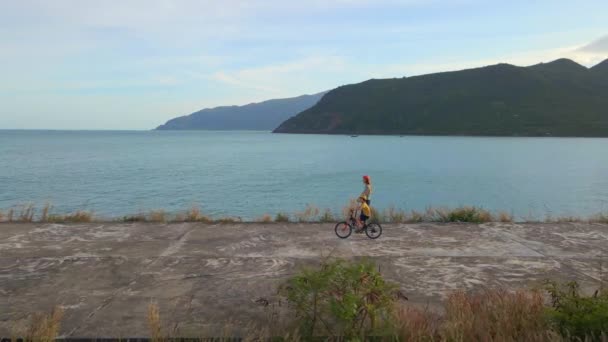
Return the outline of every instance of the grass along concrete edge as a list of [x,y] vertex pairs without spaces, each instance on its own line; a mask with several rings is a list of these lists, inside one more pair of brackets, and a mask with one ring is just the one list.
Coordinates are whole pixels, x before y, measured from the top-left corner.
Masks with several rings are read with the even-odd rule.
[[[121,217],[109,218],[96,215],[94,211],[88,210],[79,210],[69,213],[53,213],[53,207],[49,202],[39,209],[32,203],[17,205],[4,210],[0,210],[0,223],[78,223],[101,222],[123,222],[127,223],[138,222],[173,223],[187,222],[214,223],[309,223],[328,223],[340,221],[348,217],[350,209],[356,206],[356,202],[352,200],[337,213],[328,208],[322,209],[309,203],[303,210],[292,213],[279,212],[274,215],[266,214],[251,220],[244,220],[240,217],[227,216],[215,217],[205,213],[197,206],[193,206],[186,210],[172,213],[162,209],[151,210]],[[572,222],[608,224],[608,213],[599,213],[588,217],[574,216],[557,216],[547,215],[544,220],[528,220],[516,221],[514,216],[506,211],[491,211],[482,207],[472,206],[462,206],[454,208],[444,207],[427,207],[424,211],[399,209],[393,206],[382,210],[372,207],[372,221],[383,223],[459,223],[516,222],[529,223],[533,222],[562,223]]]

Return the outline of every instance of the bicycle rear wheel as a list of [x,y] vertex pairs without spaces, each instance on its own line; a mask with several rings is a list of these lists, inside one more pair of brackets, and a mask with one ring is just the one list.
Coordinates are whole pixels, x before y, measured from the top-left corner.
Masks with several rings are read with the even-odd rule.
[[335,228],[335,232],[338,237],[342,239],[348,238],[352,233],[352,228],[347,222],[343,221],[336,224]]
[[366,235],[371,239],[376,239],[382,235],[382,228],[380,224],[378,223],[372,223],[368,224],[365,230]]

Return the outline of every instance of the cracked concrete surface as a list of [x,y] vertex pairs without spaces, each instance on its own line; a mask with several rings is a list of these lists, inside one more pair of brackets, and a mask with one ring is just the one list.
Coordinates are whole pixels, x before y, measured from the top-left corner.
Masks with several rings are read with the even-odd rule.
[[377,263],[385,276],[398,283],[411,302],[437,304],[451,291],[459,289],[473,290],[489,287],[533,287],[547,278],[558,280],[577,280],[588,290],[595,288],[608,271],[608,225],[575,223],[545,224],[426,224],[384,225],[384,236],[374,241],[355,234],[345,241],[334,236],[333,224],[227,224],[209,225],[192,223],[174,224],[135,223],[131,224],[0,224],[0,336],[9,336],[12,328],[27,321],[29,314],[62,306],[65,310],[61,335],[69,337],[147,336],[146,313],[151,301],[158,303],[165,325],[174,336],[198,336],[230,324],[237,326],[270,320],[267,310],[254,301],[262,297],[276,302],[276,286],[304,265],[315,265],[325,256],[348,258],[369,257]]

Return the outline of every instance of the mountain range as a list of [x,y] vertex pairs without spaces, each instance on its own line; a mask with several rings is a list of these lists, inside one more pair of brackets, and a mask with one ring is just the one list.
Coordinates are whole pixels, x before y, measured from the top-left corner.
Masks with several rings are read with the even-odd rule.
[[500,64],[465,70],[391,79],[373,79],[361,83],[339,87],[327,93],[316,104],[282,123],[274,132],[281,133],[369,134],[454,135],[490,136],[561,136],[608,137],[608,59],[589,69],[569,59],[559,59],[552,62],[523,67],[506,64]]
[[225,106],[201,110],[189,115],[178,117],[170,120],[156,129],[159,130],[266,130],[270,131],[279,126],[282,122],[317,103],[324,93],[320,93],[312,95],[307,95],[291,98],[270,100],[258,103],[254,103],[242,106]]

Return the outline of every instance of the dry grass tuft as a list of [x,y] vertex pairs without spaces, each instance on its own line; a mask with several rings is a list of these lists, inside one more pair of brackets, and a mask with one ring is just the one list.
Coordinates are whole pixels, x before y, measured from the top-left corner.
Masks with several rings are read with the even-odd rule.
[[32,315],[29,325],[25,330],[25,332],[13,332],[17,335],[21,335],[24,341],[50,342],[54,342],[58,337],[64,312],[61,308],[57,307],[49,314],[39,313]]
[[489,290],[479,294],[469,295],[461,291],[450,294],[445,307],[445,318],[440,331],[443,340],[476,341],[540,341],[547,340],[547,334],[549,330],[545,316],[544,298],[540,292],[525,291],[509,292],[505,290]]
[[508,223],[513,222],[513,216],[506,212],[502,211],[498,213],[498,220],[499,222]]
[[335,216],[330,209],[325,209],[319,218],[319,222],[325,223],[334,222],[336,221],[336,217]]
[[26,204],[25,206],[24,204],[20,210],[18,217],[18,221],[23,222],[33,222],[34,218],[35,210],[35,208],[33,204]]
[[603,223],[608,224],[608,213],[606,214],[601,213],[596,215],[595,215],[590,218],[589,222],[594,223]]
[[159,210],[154,210],[149,212],[146,218],[147,221],[151,222],[155,222],[162,223],[167,221],[167,215],[165,211],[161,209]]
[[374,207],[371,207],[370,205],[371,212],[371,216],[370,220],[372,221],[379,222],[387,222],[385,217],[384,212],[378,210]]
[[195,206],[193,206],[185,213],[184,222],[199,222],[210,223],[213,221],[209,216],[203,215],[199,207]]
[[412,210],[410,214],[410,219],[409,217],[408,221],[414,223],[423,222],[425,219],[424,213],[419,212],[414,210]]
[[269,223],[273,222],[273,220],[272,216],[268,214],[264,214],[264,215],[260,217],[255,219],[255,222],[265,223]]
[[93,221],[94,217],[93,213],[88,211],[76,211],[75,213],[69,214],[65,216],[65,221],[68,222],[80,223],[91,222]]
[[441,323],[442,317],[438,314],[428,309],[421,309],[414,307],[407,306],[398,308],[395,314],[396,330],[396,334],[399,341],[428,341],[439,340],[439,330]]
[[93,222],[94,218],[94,213],[87,211],[76,211],[76,212],[64,215],[48,215],[45,222],[58,223],[86,223]]
[[397,209],[394,207],[390,207],[383,212],[383,216],[386,221],[386,222],[395,223],[405,223],[409,221],[406,213],[402,210]]
[[147,318],[151,341],[158,342],[164,341],[165,339],[162,331],[160,315],[160,311],[158,305],[155,303],[150,303],[148,307]]
[[318,208],[310,204],[307,204],[305,210],[300,212],[296,212],[294,215],[297,221],[300,222],[311,222],[318,221],[318,218],[320,211]]
[[358,207],[358,204],[356,200],[354,199],[350,199],[347,205],[344,206],[341,211],[343,218],[348,219],[350,215],[350,211]]
[[542,292],[536,291],[519,290],[514,292],[501,289],[496,289],[474,294],[468,294],[462,291],[451,293],[444,305],[444,310],[432,311],[427,308],[423,309],[415,307],[399,307],[394,315],[395,338],[399,341],[552,341],[559,341],[566,340],[553,330],[547,318],[546,313],[545,299]]
[[52,208],[53,207],[49,204],[51,203],[46,203],[42,210],[42,212],[40,216],[40,222],[47,222]]

